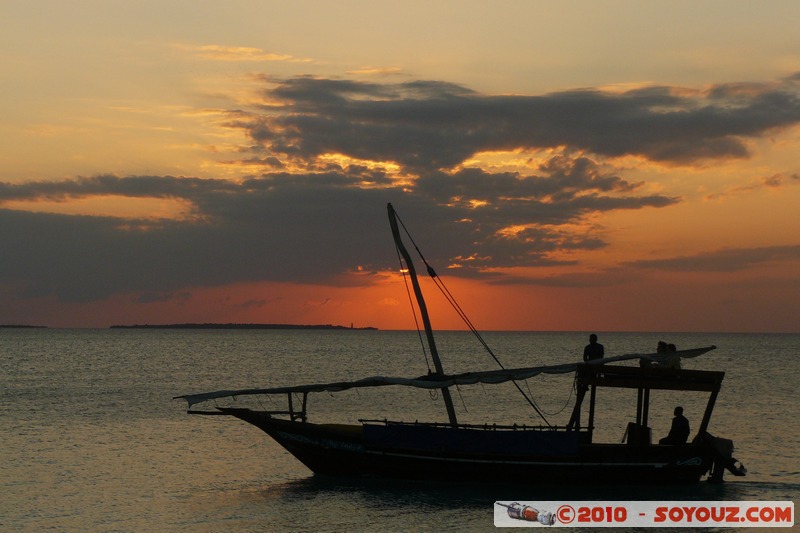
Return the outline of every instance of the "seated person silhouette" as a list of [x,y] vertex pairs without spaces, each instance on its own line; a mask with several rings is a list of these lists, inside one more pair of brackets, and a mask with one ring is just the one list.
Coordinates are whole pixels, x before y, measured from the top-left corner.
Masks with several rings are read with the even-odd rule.
[[584,362],[596,359],[600,359],[604,357],[604,346],[596,341],[598,338],[596,334],[590,334],[590,343],[584,349],[583,358]]
[[665,437],[659,440],[659,444],[686,444],[690,432],[690,426],[687,418],[683,416],[683,409],[681,406],[677,406],[674,411],[674,416],[669,434]]

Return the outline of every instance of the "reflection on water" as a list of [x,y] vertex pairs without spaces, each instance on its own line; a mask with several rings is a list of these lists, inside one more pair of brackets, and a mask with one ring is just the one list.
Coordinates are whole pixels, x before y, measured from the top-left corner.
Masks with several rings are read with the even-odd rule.
[[[223,517],[228,524],[235,523],[237,530],[260,526],[270,529],[316,531],[339,531],[343,530],[486,531],[494,528],[493,510],[495,501],[628,501],[635,500],[690,501],[793,500],[800,492],[799,484],[771,484],[759,482],[741,482],[722,484],[701,483],[695,486],[644,487],[622,487],[617,485],[584,487],[549,486],[545,483],[534,486],[478,483],[449,483],[397,480],[358,479],[337,479],[320,476],[309,476],[256,489],[235,491],[215,500],[219,512],[236,508],[242,516],[239,523],[233,515]],[[203,519],[216,524],[222,518],[211,511]]]

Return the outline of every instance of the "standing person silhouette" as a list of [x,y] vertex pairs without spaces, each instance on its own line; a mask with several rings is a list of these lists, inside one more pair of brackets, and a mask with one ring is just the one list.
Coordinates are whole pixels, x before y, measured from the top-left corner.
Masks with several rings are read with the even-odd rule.
[[584,362],[596,359],[600,359],[604,357],[604,346],[597,342],[597,337],[598,338],[596,334],[591,334],[589,338],[590,343],[584,348],[583,358]]

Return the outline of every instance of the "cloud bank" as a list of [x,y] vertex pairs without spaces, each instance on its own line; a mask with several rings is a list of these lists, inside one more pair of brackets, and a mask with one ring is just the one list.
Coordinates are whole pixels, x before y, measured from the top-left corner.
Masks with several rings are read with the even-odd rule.
[[615,93],[591,89],[566,91],[539,96],[485,95],[457,85],[436,81],[384,84],[303,77],[284,80],[267,80],[273,85],[264,91],[265,101],[281,103],[280,112],[256,113],[237,122],[261,146],[274,155],[305,160],[326,153],[343,153],[356,158],[395,162],[407,168],[428,170],[455,167],[477,152],[568,147],[605,157],[633,155],[668,164],[685,164],[707,159],[748,157],[747,140],[800,122],[800,101],[796,76],[777,83],[716,85],[699,91],[675,87],[649,87]]
[[[0,286],[14,287],[24,297],[55,295],[63,301],[92,301],[127,292],[141,293],[142,301],[156,301],[168,294],[185,295],[185,288],[262,280],[336,284],[370,282],[369,275],[345,276],[348,272],[378,272],[392,266],[394,255],[384,209],[392,201],[434,264],[451,267],[452,275],[502,277],[501,268],[560,265],[559,252],[601,249],[607,245],[601,233],[592,229],[589,218],[609,211],[669,207],[682,201],[678,197],[649,193],[645,183],[628,181],[610,162],[625,155],[670,166],[749,156],[748,141],[800,123],[797,77],[767,84],[728,84],[697,90],[668,87],[650,87],[615,93],[593,89],[560,92],[541,96],[487,95],[450,83],[435,81],[379,84],[352,80],[303,77],[276,80],[264,77],[263,105],[228,111],[227,127],[243,130],[252,142],[241,150],[240,163],[263,164],[263,173],[239,180],[162,176],[97,176],[51,181],[0,183],[0,243],[5,255],[0,264]],[[13,202],[59,202],[109,197],[177,199],[191,206],[191,216],[169,219],[53,214],[6,208]],[[704,270],[729,268],[728,258],[741,265],[766,260],[796,259],[796,247],[627,264],[628,268],[675,269],[694,264]],[[537,155],[514,171],[469,162],[477,154],[496,152]]]

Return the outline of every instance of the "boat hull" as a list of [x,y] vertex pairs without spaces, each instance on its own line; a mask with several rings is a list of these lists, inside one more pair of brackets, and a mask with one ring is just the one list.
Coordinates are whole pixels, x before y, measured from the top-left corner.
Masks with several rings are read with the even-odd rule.
[[709,446],[698,444],[676,446],[612,444],[589,444],[579,442],[586,436],[574,431],[475,430],[421,425],[333,425],[284,420],[250,409],[222,409],[225,414],[235,416],[262,429],[313,472],[324,475],[352,477],[379,477],[455,481],[484,481],[500,483],[610,483],[694,483],[711,470],[715,454]]

